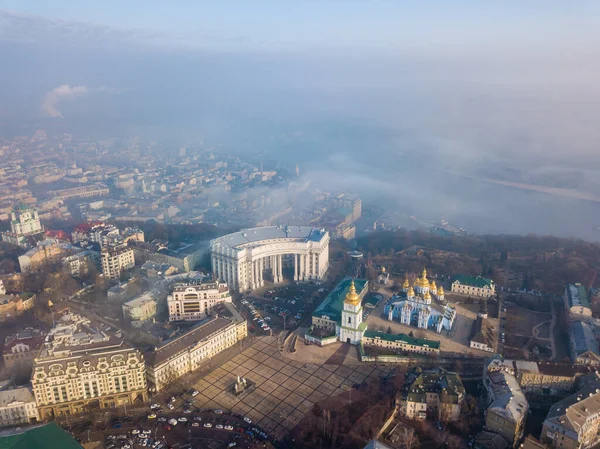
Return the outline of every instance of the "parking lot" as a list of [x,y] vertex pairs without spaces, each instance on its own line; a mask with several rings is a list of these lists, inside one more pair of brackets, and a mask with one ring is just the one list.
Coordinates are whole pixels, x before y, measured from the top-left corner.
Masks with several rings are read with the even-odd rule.
[[[314,403],[349,390],[369,378],[379,377],[388,373],[389,368],[366,365],[316,365],[290,360],[279,352],[277,339],[273,337],[257,337],[251,346],[194,384],[194,388],[200,392],[194,401],[198,407],[213,409],[221,408],[248,417],[261,428],[277,439],[283,438],[312,408]],[[256,385],[255,390],[240,398],[232,394],[229,389],[238,376],[245,377]]]

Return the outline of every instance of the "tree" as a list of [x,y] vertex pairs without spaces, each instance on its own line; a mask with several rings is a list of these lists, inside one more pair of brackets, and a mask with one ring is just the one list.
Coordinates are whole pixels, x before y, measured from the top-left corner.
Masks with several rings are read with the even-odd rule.
[[391,326],[388,326],[387,330],[387,334],[392,334],[393,332]]
[[318,418],[319,417],[321,417],[323,411],[321,407],[318,403],[314,403],[314,404],[311,411],[312,411],[313,415]]
[[418,448],[420,444],[416,433],[414,429],[406,427],[402,429],[402,432],[400,432],[398,445],[400,448],[407,449],[414,449]]

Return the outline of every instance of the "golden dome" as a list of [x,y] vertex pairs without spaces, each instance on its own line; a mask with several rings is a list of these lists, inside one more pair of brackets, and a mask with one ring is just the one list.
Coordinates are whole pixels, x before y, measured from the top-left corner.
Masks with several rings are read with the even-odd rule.
[[422,277],[417,280],[417,285],[421,287],[429,287],[429,282],[427,278],[427,273],[425,268],[424,268],[422,273]]
[[410,285],[407,277],[406,276],[403,284],[402,287],[404,289],[408,289]]
[[407,297],[414,297],[415,295],[414,291],[412,286],[410,286],[407,293]]
[[430,291],[426,291],[423,296],[424,299],[427,300],[431,300],[431,296],[429,292]]
[[345,303],[355,306],[360,305],[361,301],[360,296],[357,294],[354,282],[352,279],[349,290],[345,298]]
[[437,295],[440,296],[444,295],[444,289],[442,285],[440,285],[437,289]]
[[386,271],[385,267],[383,266],[382,265],[381,272],[383,273],[387,272]]
[[430,289],[432,290],[436,290],[437,288],[436,284],[434,280],[432,280],[430,284]]

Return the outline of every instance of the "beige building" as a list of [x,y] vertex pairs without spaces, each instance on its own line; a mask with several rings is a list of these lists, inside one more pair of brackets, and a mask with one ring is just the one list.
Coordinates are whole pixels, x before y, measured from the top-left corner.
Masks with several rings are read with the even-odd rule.
[[543,424],[540,440],[546,445],[556,449],[577,449],[590,448],[600,443],[600,393],[596,385],[584,389],[554,404],[551,408]]
[[564,298],[565,309],[569,314],[573,318],[584,316],[592,316],[592,312],[587,290],[580,282],[575,284],[568,284],[565,289]]
[[169,313],[169,321],[190,320],[199,320],[204,318],[211,313],[214,307],[221,302],[226,302],[231,303],[232,299],[229,289],[226,283],[215,281],[209,282],[196,282],[175,284],[172,294],[167,297],[167,301]]
[[65,314],[50,332],[40,353],[34,360],[31,382],[41,419],[83,412],[99,408],[110,408],[119,406],[146,402],[148,398],[144,358],[140,352],[121,341],[94,329],[88,320],[77,315]]
[[67,257],[62,260],[63,265],[68,272],[74,277],[78,278],[86,275],[89,271],[90,267],[93,263],[91,252],[86,250],[87,251],[81,251],[77,253]]
[[436,341],[422,338],[411,337],[405,334],[401,334],[395,335],[377,331],[372,331],[366,330],[362,338],[363,345],[369,345],[391,350],[400,354],[406,352],[420,354],[439,354],[440,341]]
[[142,295],[135,298],[123,304],[122,308],[124,317],[132,321],[133,325],[139,324],[154,317],[157,311],[157,299],[153,296],[151,292],[147,292]]
[[54,239],[48,239],[38,242],[37,246],[36,246],[29,250],[24,254],[18,257],[21,272],[34,271],[40,268],[43,264],[48,263],[56,264],[65,256],[69,253],[69,245]]
[[516,377],[522,390],[529,396],[538,398],[549,397],[564,397],[574,390],[577,379],[590,372],[590,368],[559,363],[539,362],[523,361],[519,360],[513,362],[516,369]]
[[130,269],[135,266],[135,258],[133,249],[127,246],[113,247],[115,248],[108,247],[104,248],[101,253],[101,261],[103,273],[108,279],[119,279],[122,272]]
[[487,393],[488,407],[485,413],[485,430],[501,435],[508,442],[510,447],[516,447],[523,436],[529,405],[510,367],[508,369],[499,361],[493,359],[484,371],[483,383]]
[[245,320],[231,304],[224,303],[220,314],[167,341],[158,346],[152,351],[146,354],[146,360],[148,379],[149,384],[153,391],[159,391],[181,376],[198,368],[215,355],[239,342],[247,336],[247,324]]
[[451,291],[457,293],[474,296],[483,297],[492,297],[495,293],[495,284],[493,280],[479,276],[476,277],[463,275],[459,275],[454,277],[451,283]]
[[0,280],[0,322],[8,320],[19,315],[25,311],[30,309],[35,305],[36,295],[31,293],[11,294],[6,294],[3,280]]
[[465,390],[458,374],[439,370],[440,371],[423,372],[413,383],[409,388],[406,403],[406,416],[411,419],[419,419],[421,420],[429,418],[444,422],[455,421],[459,419],[461,407],[465,397]]
[[16,334],[12,335],[6,337],[3,352],[3,356],[5,367],[9,370],[31,370],[34,359],[43,345],[44,341],[44,336],[39,330],[30,328],[21,331]]
[[34,423],[39,420],[38,411],[33,393],[30,387],[21,387],[19,388],[10,389],[0,391],[0,427],[14,426],[18,425]]

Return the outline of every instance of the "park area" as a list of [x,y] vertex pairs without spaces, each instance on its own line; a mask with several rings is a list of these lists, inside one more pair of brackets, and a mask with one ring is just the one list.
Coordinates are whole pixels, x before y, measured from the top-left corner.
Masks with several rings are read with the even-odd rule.
[[553,360],[555,357],[554,338],[552,330],[554,324],[553,313],[549,312],[539,312],[530,310],[519,306],[513,303],[506,302],[506,309],[504,327],[506,338],[503,355],[507,358],[513,358],[529,360]]

